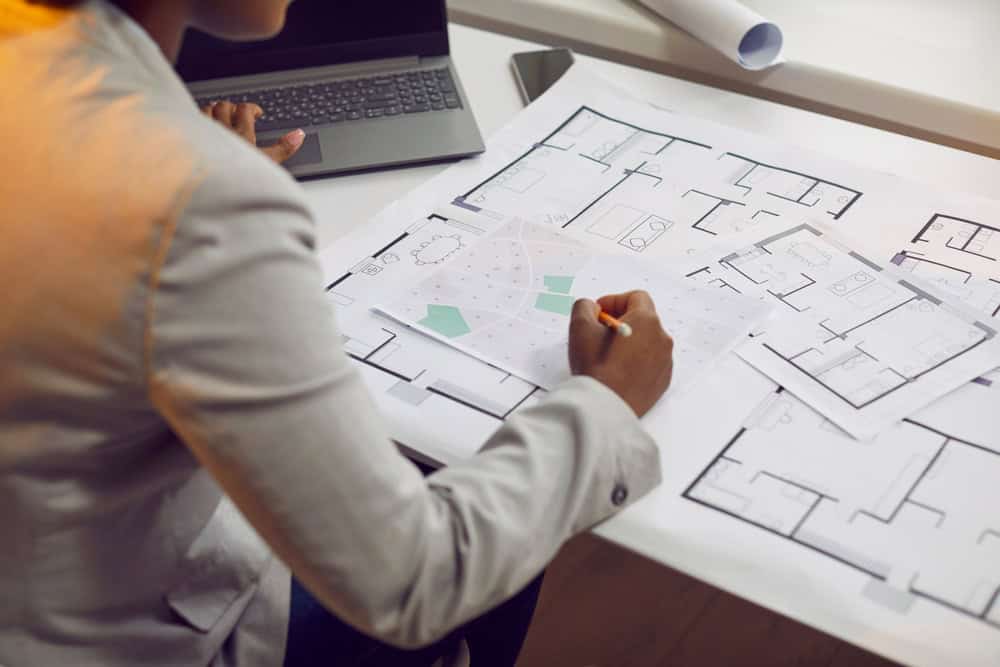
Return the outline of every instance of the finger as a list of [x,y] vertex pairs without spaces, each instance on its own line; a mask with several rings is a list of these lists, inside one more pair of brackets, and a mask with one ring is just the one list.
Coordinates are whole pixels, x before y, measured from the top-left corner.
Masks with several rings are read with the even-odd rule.
[[599,326],[598,315],[600,311],[598,304],[591,300],[583,298],[579,299],[574,302],[571,314],[571,323],[575,323],[579,326],[587,326],[588,322]]
[[214,101],[209,103],[201,108],[202,113],[203,113],[210,118],[212,118],[213,110],[216,104]]
[[583,339],[593,343],[606,337],[608,329],[598,321],[598,315],[600,309],[594,301],[587,299],[579,299],[574,303],[570,320],[570,341],[579,341]]
[[305,139],[305,133],[302,129],[297,129],[283,136],[277,143],[262,149],[265,154],[279,164],[284,162],[294,155],[301,147]]
[[258,105],[250,103],[242,103],[236,106],[233,115],[233,129],[241,136],[252,144],[256,143],[255,125],[256,121],[264,112]]
[[620,317],[630,312],[642,310],[646,310],[655,311],[655,306],[649,294],[641,289],[629,292],[604,296],[598,299],[597,303],[601,308],[613,316]]
[[228,101],[220,101],[215,103],[212,109],[212,117],[219,122],[228,127],[232,127],[233,116],[236,106]]

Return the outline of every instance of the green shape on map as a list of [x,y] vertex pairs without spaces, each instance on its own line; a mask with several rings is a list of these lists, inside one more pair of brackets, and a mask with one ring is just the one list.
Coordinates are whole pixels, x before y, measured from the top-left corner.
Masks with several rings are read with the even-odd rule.
[[572,310],[575,299],[572,296],[563,294],[539,293],[534,306],[537,309],[561,315],[570,315]]
[[459,309],[453,306],[427,305],[427,317],[419,320],[419,324],[445,336],[449,338],[455,338],[470,333],[471,329],[464,319]]
[[549,291],[564,294],[568,294],[572,286],[574,280],[574,276],[545,275],[543,280],[545,286]]

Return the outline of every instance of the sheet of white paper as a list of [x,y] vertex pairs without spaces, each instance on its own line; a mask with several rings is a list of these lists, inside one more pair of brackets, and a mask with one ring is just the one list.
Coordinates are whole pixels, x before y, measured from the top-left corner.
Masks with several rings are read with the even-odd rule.
[[[675,443],[700,442],[701,453],[688,446],[672,448],[675,455],[664,464],[665,486],[619,519],[599,527],[598,533],[615,541],[627,536],[631,547],[647,555],[657,554],[687,572],[754,599],[794,618],[806,618],[909,665],[991,665],[1000,657],[1000,605],[996,604],[1000,581],[1000,543],[996,531],[1000,468],[999,443],[965,443],[915,424],[899,424],[869,443],[853,439],[786,391],[773,391],[757,407],[742,424],[715,425],[719,407],[739,395],[724,383],[699,387],[663,417],[663,428]],[[692,412],[691,419],[678,419],[681,413]],[[713,438],[717,445],[709,448],[704,439]]]
[[910,417],[908,420],[939,432],[946,433],[952,437],[970,443],[982,443],[1000,452],[1000,370],[995,370],[967,384]]
[[694,381],[717,359],[743,341],[752,328],[763,321],[772,307],[755,299],[719,290],[708,289],[638,258],[605,255],[553,226],[512,219],[473,245],[461,248],[457,235],[438,238],[434,243],[458,249],[436,272],[401,292],[397,299],[374,309],[490,364],[549,390],[570,377],[567,336],[574,300],[639,289],[649,291],[675,341],[673,391],[680,391]]
[[935,285],[976,309],[993,317],[1000,316],[1000,202],[954,193],[937,192],[922,185],[896,181],[885,198],[874,200],[838,225],[838,230],[881,261],[889,261],[900,270]]
[[752,70],[759,70],[780,62],[783,38],[780,28],[736,0],[639,0],[644,4],[743,67]]
[[712,252],[711,262],[693,261],[687,275],[699,282],[755,295],[776,305],[775,315],[762,331],[736,351],[740,356],[856,437],[868,439],[1000,363],[1000,340],[992,324],[960,304],[943,302],[938,295],[857,253],[825,227],[804,224],[773,235],[762,236],[749,232],[729,240],[730,248]]
[[[652,257],[671,266],[743,230],[762,238],[819,216],[839,232],[848,232],[860,254],[888,265],[936,212],[996,226],[997,205],[901,180],[726,127],[648,108],[576,65],[544,96],[489,140],[486,155],[462,162],[387,208],[368,225],[322,254],[321,262],[347,348],[387,420],[392,436],[409,449],[446,463],[471,456],[507,415],[543,399],[544,390],[369,311],[374,303],[388,301],[438,268],[411,254],[436,236],[481,236],[512,216],[549,223],[625,256]],[[891,561],[887,581],[829,553],[823,553],[719,508],[695,501],[686,492],[751,419],[747,418],[777,387],[732,353],[687,392],[667,394],[643,421],[661,446],[664,483],[651,494],[596,530],[602,535],[658,561],[871,650],[915,666],[1000,664],[1000,605],[976,605],[980,592],[958,606],[949,602],[955,588],[915,580],[913,594],[904,581],[907,566]],[[968,398],[978,385],[966,385],[943,399],[967,410],[927,416],[939,403],[913,416],[930,428],[997,449],[997,433]],[[973,486],[950,485],[948,503],[962,525],[973,515],[987,518],[996,503]],[[861,554],[878,555],[876,544],[908,535],[911,514],[901,510],[892,524],[875,533]],[[978,559],[980,545],[954,540],[954,562]],[[526,168],[536,170],[530,187],[506,183]],[[621,207],[637,208],[633,226],[610,224],[626,212]],[[837,429],[820,423],[799,440],[806,447],[815,434]],[[856,470],[836,469],[866,479],[864,459]],[[1000,488],[993,466],[983,465],[984,473]],[[978,569],[987,590],[992,573]],[[963,415],[964,424],[946,420],[950,413]],[[835,468],[836,456],[817,450]],[[986,609],[977,617],[968,608]]]

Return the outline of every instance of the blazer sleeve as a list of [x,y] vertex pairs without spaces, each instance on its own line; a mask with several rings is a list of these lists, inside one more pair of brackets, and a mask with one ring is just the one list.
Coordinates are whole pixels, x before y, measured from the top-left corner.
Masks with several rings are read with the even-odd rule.
[[314,223],[297,187],[288,177],[252,163],[205,176],[179,218],[164,227],[149,287],[146,328],[147,384],[152,404],[296,576],[335,614],[362,631],[401,647],[423,646],[504,601],[536,577],[568,537],[608,517],[655,486],[660,478],[658,450],[627,405],[598,381],[578,376],[550,393],[544,403],[513,415],[476,456],[424,478],[396,449],[360,377],[342,349],[333,310],[322,290],[322,276],[314,254]]

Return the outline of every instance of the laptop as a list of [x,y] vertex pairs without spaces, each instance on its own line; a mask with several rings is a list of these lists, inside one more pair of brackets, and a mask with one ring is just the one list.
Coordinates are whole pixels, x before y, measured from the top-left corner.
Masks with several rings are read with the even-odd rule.
[[264,41],[227,42],[190,29],[176,67],[200,106],[219,99],[258,103],[266,113],[257,123],[258,145],[268,145],[295,128],[302,128],[307,136],[298,153],[284,164],[295,176],[305,178],[343,172],[457,158],[483,152],[484,143],[449,55],[445,0],[409,0],[389,4],[364,0],[296,0],[290,4],[285,28],[277,37]]

